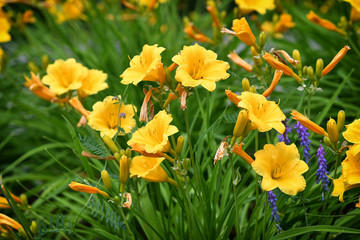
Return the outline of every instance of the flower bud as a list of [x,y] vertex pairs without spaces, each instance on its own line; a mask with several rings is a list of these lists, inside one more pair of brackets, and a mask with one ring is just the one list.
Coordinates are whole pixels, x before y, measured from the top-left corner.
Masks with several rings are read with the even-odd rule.
[[242,85],[243,91],[250,91],[250,83],[248,79],[247,78],[243,78],[242,81]]
[[31,72],[34,72],[35,74],[40,72],[38,71],[40,70],[38,66],[32,61],[29,61],[28,64],[28,66]]
[[38,233],[38,227],[36,221],[32,221],[31,223],[30,230],[33,234],[35,237]]
[[106,189],[110,191],[112,190],[112,186],[109,174],[108,173],[106,170],[102,170],[101,173],[102,180]]
[[20,197],[22,205],[27,206],[28,206],[28,200],[26,194],[24,194],[24,193],[20,195]]
[[338,113],[337,119],[337,123],[338,131],[341,132],[343,130],[345,122],[345,111],[341,110]]
[[323,66],[324,68],[324,63],[322,59],[320,58],[319,58],[316,63],[316,71],[315,69],[316,75],[316,85],[318,86],[320,80],[322,76]]
[[265,47],[266,40],[266,36],[265,32],[261,32],[259,36],[259,41],[260,49],[263,49],[264,45]]
[[251,86],[250,88],[250,92],[255,93],[257,93],[257,90],[255,86]]
[[49,61],[49,56],[47,55],[43,55],[41,61],[42,59],[42,69],[46,70],[48,65],[49,65],[50,59]]
[[163,68],[165,75],[165,81],[172,89],[173,87],[172,82],[172,78],[170,72],[168,68],[164,66]]
[[174,151],[176,151],[176,155],[179,156],[181,155],[183,149],[184,143],[184,138],[183,136],[179,136],[177,140],[176,150]]
[[0,46],[0,72],[4,72],[6,66],[7,60],[7,55],[5,51],[3,51],[3,48],[2,50]]
[[248,121],[246,126],[242,134],[242,137],[243,139],[246,138],[252,129],[252,125],[251,121]]
[[307,66],[304,66],[303,69],[303,77],[305,78],[307,74]]
[[326,145],[331,149],[334,151],[335,151],[335,150],[334,146],[329,137],[324,137],[323,140]]
[[125,190],[125,185],[129,177],[130,173],[129,174],[130,163],[129,159],[127,156],[123,155],[120,159],[119,163],[120,165],[119,177],[121,184],[120,188],[120,192],[123,193]]
[[24,227],[20,227],[18,228],[18,232],[24,239],[28,239],[28,237],[24,229],[22,228]]
[[337,126],[337,125],[334,119],[330,118],[330,119],[327,123],[327,131],[329,136],[329,140],[330,139],[332,143],[337,143],[339,139],[339,132]]
[[307,74],[309,79],[313,84],[315,81],[314,70],[313,69],[310,65],[308,68],[307,66]]
[[261,66],[262,64],[262,59],[258,52],[257,51],[254,46],[251,46],[251,52],[252,58],[254,62],[255,66]]
[[189,170],[191,167],[191,160],[189,158],[185,158],[183,161],[183,168],[187,170]]
[[241,136],[244,131],[248,121],[248,114],[247,110],[241,110],[238,115],[237,119],[236,124],[233,130],[233,134],[234,138],[237,138]]
[[106,135],[105,135],[102,137],[105,143],[112,153],[120,152],[119,151],[119,150],[115,143],[111,138]]
[[[301,76],[302,65],[301,61],[301,57],[300,52],[296,49],[294,50],[293,51],[293,59],[297,61],[295,65],[296,68],[300,76]],[[306,75],[305,73],[302,74]]]

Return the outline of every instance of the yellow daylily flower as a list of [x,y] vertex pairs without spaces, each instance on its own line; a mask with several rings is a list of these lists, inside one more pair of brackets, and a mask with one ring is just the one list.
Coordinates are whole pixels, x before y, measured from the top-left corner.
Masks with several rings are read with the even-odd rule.
[[88,74],[88,69],[81,64],[77,62],[72,58],[65,60],[57,60],[52,64],[47,67],[47,75],[43,77],[42,82],[50,86],[50,91],[56,94],[56,95],[60,95],[69,91],[70,90],[74,90],[80,88],[82,85],[82,83]]
[[131,177],[135,176],[140,177],[147,181],[154,182],[167,182],[169,178],[169,176],[168,175],[160,165],[161,163],[165,158],[161,157],[162,158],[157,158],[141,156],[137,156],[132,159],[130,169],[130,177]]
[[81,0],[66,0],[61,6],[61,11],[57,13],[57,21],[60,23],[70,20],[75,20],[79,19],[86,20],[87,18],[84,14],[85,7],[83,2],[85,1]]
[[[6,16],[4,15],[5,16],[0,15],[0,43],[3,42],[7,42],[11,40],[11,37],[9,33],[11,26],[11,25]],[[1,12],[1,8],[0,10]]]
[[275,145],[269,144],[265,145],[263,150],[259,150],[254,155],[256,160],[251,165],[256,173],[263,177],[262,182],[262,187],[264,191],[270,191],[278,187],[283,193],[290,195],[294,195],[304,190],[306,186],[306,182],[302,174],[309,170],[308,165],[304,161],[300,160],[300,156],[297,148],[295,144],[287,145],[283,142],[279,142]]
[[360,184],[360,153],[355,151],[357,151],[356,147],[352,146],[351,146],[349,150],[346,153],[346,159],[341,163],[342,167],[342,175],[347,184],[352,185],[356,184]]
[[292,21],[292,17],[291,15],[287,13],[284,13],[280,15],[279,21],[275,24],[274,28],[274,32],[277,33],[283,33],[287,31],[291,28],[295,27],[296,24],[293,22]]
[[244,17],[240,19],[234,19],[232,25],[233,23],[232,29],[236,34],[237,37],[248,46],[252,46],[256,44],[256,39],[250,28],[250,27],[245,17]]
[[349,2],[350,3],[352,7],[356,9],[358,11],[360,11],[360,1],[358,0],[344,0],[342,1]]
[[114,137],[120,127],[118,135],[122,135],[130,132],[135,127],[136,123],[135,119],[133,117],[136,111],[136,107],[130,104],[126,105],[117,97],[109,96],[102,101],[103,102],[99,101],[92,106],[93,110],[87,117],[88,121],[88,125],[92,128],[100,132],[100,134],[102,137],[106,135],[111,138]]
[[343,133],[344,138],[348,141],[355,144],[360,144],[360,119],[356,119],[355,121],[348,125],[346,125],[346,131],[344,132]]
[[216,82],[223,79],[227,79],[230,75],[226,72],[230,67],[228,63],[217,59],[217,54],[210,50],[207,50],[203,47],[196,44],[191,46],[184,46],[183,50],[177,55],[172,58],[172,61],[179,65],[176,71],[175,79],[179,82],[184,86],[189,87],[195,87],[201,85],[209,91],[215,90],[216,86]]
[[254,10],[263,15],[264,14],[266,13],[266,10],[272,10],[276,7],[275,6],[274,0],[235,0],[236,4],[238,4],[239,8],[242,10]]
[[6,209],[11,208],[6,198],[5,197],[1,197],[0,195],[0,209]]
[[164,110],[158,113],[152,120],[147,123],[147,125],[141,128],[134,132],[131,139],[127,143],[128,145],[133,147],[135,144],[136,148],[142,151],[152,154],[156,154],[162,152],[166,152],[170,149],[170,145],[168,137],[178,132],[178,127],[169,124],[173,120],[171,114],[167,114]]
[[89,69],[87,76],[82,80],[82,84],[80,88],[78,89],[77,90],[78,94],[82,99],[90,95],[95,94],[107,88],[108,88],[108,84],[105,82],[107,78],[107,74],[101,71],[93,69],[91,69],[90,71]]
[[286,117],[281,110],[277,104],[273,101],[267,101],[265,97],[259,94],[245,91],[241,93],[241,95],[237,97],[240,101],[237,106],[248,110],[249,115],[249,119],[252,123],[254,129],[258,129],[261,132],[270,131],[273,127],[277,131],[282,134],[285,130],[285,125],[281,122],[286,119]]
[[130,67],[125,70],[120,77],[124,79],[120,82],[125,85],[133,83],[135,85],[142,81],[158,81],[158,76],[157,67],[161,62],[161,54],[166,48],[160,47],[156,44],[151,46],[145,44],[141,53],[130,60]]

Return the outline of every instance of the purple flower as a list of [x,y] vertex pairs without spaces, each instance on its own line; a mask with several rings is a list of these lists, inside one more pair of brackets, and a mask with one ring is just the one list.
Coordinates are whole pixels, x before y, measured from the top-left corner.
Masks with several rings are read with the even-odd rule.
[[283,134],[277,136],[279,140],[279,142],[284,142],[286,144],[290,144],[290,142],[288,134],[291,133],[292,129],[292,128],[287,125],[286,122],[289,120],[287,119],[281,122],[285,125],[285,130]]
[[330,181],[326,174],[330,174],[329,173],[327,170],[327,162],[325,158],[326,153],[325,153],[324,149],[320,143],[320,145],[318,149],[316,155],[318,159],[318,169],[316,174],[317,178],[316,182],[319,183],[321,180],[321,186],[325,191],[329,191],[329,185]]
[[307,164],[311,156],[310,153],[310,144],[311,142],[308,137],[309,137],[309,133],[308,133],[306,128],[298,122],[297,121],[295,128],[300,138],[300,144],[303,148],[304,152],[304,156]]
[[280,217],[276,204],[277,199],[275,193],[274,195],[273,191],[268,191],[268,201],[270,205],[271,210],[272,208],[272,212],[270,218],[271,219],[273,219],[278,229],[278,231],[280,231],[282,230],[280,226],[280,221],[281,223]]

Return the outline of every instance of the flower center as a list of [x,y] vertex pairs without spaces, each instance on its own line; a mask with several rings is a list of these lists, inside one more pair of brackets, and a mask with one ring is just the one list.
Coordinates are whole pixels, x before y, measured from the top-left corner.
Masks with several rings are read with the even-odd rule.
[[276,163],[273,168],[271,174],[271,175],[273,179],[277,179],[281,177],[284,173],[284,164],[282,163]]

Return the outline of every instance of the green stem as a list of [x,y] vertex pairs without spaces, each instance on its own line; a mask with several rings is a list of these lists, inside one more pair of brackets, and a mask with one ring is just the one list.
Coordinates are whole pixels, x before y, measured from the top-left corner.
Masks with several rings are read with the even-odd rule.
[[311,92],[309,92],[308,95],[307,110],[307,115],[310,119],[311,107],[311,100],[313,93]]
[[236,221],[236,225],[235,230],[236,228],[236,233],[237,239],[240,239],[240,225],[239,216],[238,203],[236,187],[235,182],[235,170],[233,160],[233,156],[232,152],[229,156],[231,162],[232,176],[232,185],[234,197],[235,203]]
[[123,211],[123,209],[121,206],[119,209],[125,224],[128,231],[131,239],[134,240],[135,240],[135,238],[132,232],[128,223],[125,215]]

